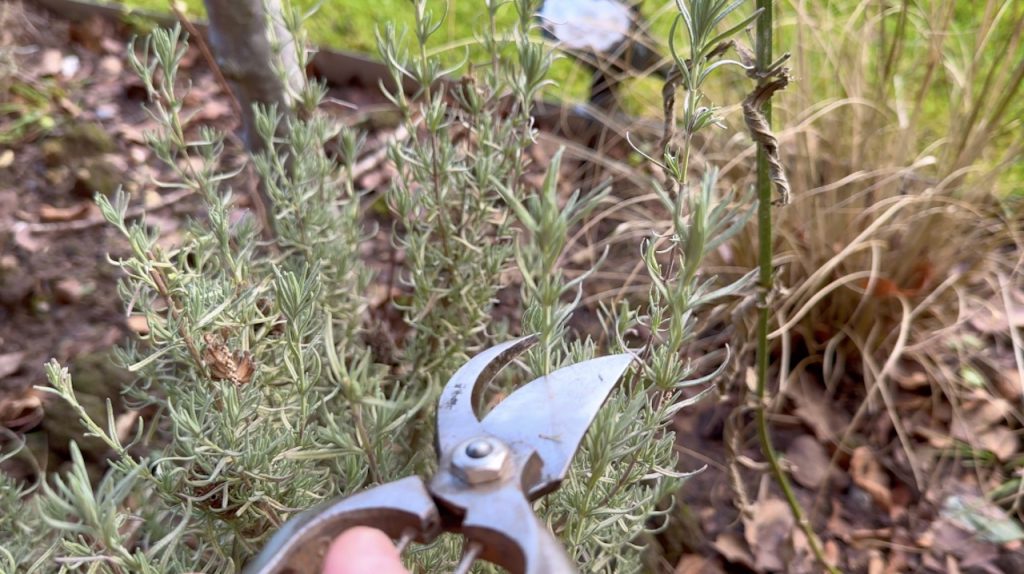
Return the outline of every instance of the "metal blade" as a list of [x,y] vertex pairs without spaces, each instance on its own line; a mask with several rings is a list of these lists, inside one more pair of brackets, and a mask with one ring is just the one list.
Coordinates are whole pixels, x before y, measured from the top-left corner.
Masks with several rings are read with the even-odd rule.
[[324,556],[331,542],[344,531],[355,526],[369,526],[383,531],[394,539],[411,535],[420,542],[431,542],[441,532],[441,519],[434,501],[421,478],[414,476],[378,486],[306,511],[289,520],[271,537],[262,550],[243,570],[243,574],[274,574],[320,572]]
[[536,336],[530,335],[491,347],[473,357],[454,374],[444,388],[439,401],[437,415],[437,445],[439,457],[448,452],[464,440],[481,434],[482,428],[477,415],[474,410],[476,392],[492,379],[497,373],[517,356],[536,343]]
[[525,444],[532,448],[543,462],[539,478],[530,485],[526,485],[528,498],[532,500],[557,488],[565,476],[581,441],[612,389],[635,358],[631,353],[602,357],[569,366],[537,379],[518,389],[489,412],[481,424],[485,432],[501,439],[514,448]]

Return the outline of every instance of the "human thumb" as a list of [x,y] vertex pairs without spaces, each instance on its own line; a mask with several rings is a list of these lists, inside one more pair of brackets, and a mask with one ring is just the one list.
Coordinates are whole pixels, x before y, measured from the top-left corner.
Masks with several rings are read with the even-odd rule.
[[329,549],[324,563],[323,574],[409,574],[401,562],[399,553],[389,537],[381,531],[366,527],[356,527],[347,530],[333,542]]

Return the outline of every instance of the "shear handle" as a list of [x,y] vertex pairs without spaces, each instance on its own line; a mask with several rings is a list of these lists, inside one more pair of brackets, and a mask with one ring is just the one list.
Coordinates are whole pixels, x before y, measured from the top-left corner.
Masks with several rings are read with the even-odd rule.
[[355,526],[369,526],[383,531],[394,539],[413,533],[418,542],[427,543],[433,540],[441,531],[441,520],[436,506],[420,477],[412,476],[366,490],[348,497],[332,501],[304,512],[291,519],[272,536],[263,549],[243,570],[243,574],[304,574],[320,571],[325,554],[331,542],[344,531]]

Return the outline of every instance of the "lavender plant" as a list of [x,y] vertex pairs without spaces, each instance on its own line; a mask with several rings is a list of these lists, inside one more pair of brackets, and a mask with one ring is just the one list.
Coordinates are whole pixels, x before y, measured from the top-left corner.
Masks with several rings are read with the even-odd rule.
[[[111,449],[110,470],[95,488],[75,448],[70,472],[43,483],[35,497],[0,479],[0,523],[14,510],[25,519],[1,539],[0,566],[18,572],[87,570],[104,572],[237,571],[287,517],[318,502],[413,473],[430,473],[433,410],[438,392],[451,373],[475,350],[508,336],[509,325],[492,319],[495,299],[509,277],[520,276],[522,330],[537,333],[541,342],[523,362],[527,377],[605,352],[635,351],[642,364],[610,399],[584,441],[566,485],[539,510],[588,572],[627,572],[644,570],[643,551],[665,520],[682,479],[667,422],[695,398],[685,398],[688,387],[705,384],[682,354],[694,334],[699,309],[742,290],[744,281],[722,286],[699,272],[703,257],[747,221],[734,195],[719,193],[713,169],[695,184],[687,170],[690,136],[714,123],[714,110],[702,106],[701,82],[722,66],[715,47],[749,20],[718,34],[713,32],[738,5],[702,0],[680,3],[683,21],[696,30],[689,64],[677,58],[686,93],[682,152],[676,144],[674,113],[660,152],[667,183],[652,182],[672,222],[639,247],[653,284],[648,299],[605,310],[608,349],[572,330],[570,320],[586,275],[570,280],[560,268],[570,232],[607,199],[608,188],[578,191],[565,200],[557,193],[561,153],[555,157],[539,190],[526,185],[527,151],[536,137],[530,109],[544,88],[553,56],[532,32],[533,1],[516,0],[517,27],[501,34],[494,23],[503,3],[487,1],[488,25],[480,32],[485,61],[444,70],[427,46],[442,20],[418,0],[412,49],[392,26],[380,31],[379,46],[397,87],[412,79],[418,91],[388,91],[410,137],[392,145],[388,155],[399,173],[386,199],[395,220],[392,239],[405,256],[396,308],[408,325],[407,335],[396,343],[399,367],[379,363],[366,340],[369,268],[358,256],[367,232],[353,176],[360,138],[319,110],[327,90],[310,79],[291,97],[293,109],[257,109],[255,124],[264,149],[250,159],[273,206],[274,238],[265,242],[253,216],[233,217],[232,175],[224,164],[224,135],[192,124],[181,112],[186,90],[177,78],[185,43],[178,30],[154,32],[130,61],[150,92],[150,112],[161,127],[147,141],[158,157],[176,173],[174,182],[159,185],[193,191],[205,205],[205,217],[192,222],[183,245],[166,250],[145,222],[126,220],[130,197],[96,198],[104,217],[129,241],[131,256],[114,262],[125,273],[120,290],[130,313],[145,316],[150,332],[119,351],[118,358],[138,379],[124,392],[132,408],[146,413],[127,437],[114,419],[94,421],[79,403],[67,369],[49,364],[50,392],[74,406],[87,429]],[[406,555],[412,565],[431,572],[454,563],[457,546],[444,540]],[[298,11],[285,13],[301,68],[308,62]],[[629,334],[640,326],[651,334],[638,348]]]

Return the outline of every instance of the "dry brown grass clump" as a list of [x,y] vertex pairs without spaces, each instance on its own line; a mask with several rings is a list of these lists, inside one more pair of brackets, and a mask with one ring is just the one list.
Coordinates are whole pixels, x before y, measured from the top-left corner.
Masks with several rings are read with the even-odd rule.
[[[1008,341],[1012,330],[978,332],[972,318],[1013,315],[1012,301],[1021,288],[1021,225],[1008,206],[1008,194],[1021,178],[1014,166],[1022,157],[1020,94],[1024,77],[1024,7],[1015,2],[991,0],[968,11],[952,0],[930,3],[897,2],[879,12],[876,2],[849,3],[852,10],[830,9],[821,3],[793,0],[781,12],[793,15],[788,21],[796,84],[780,98],[779,130],[793,191],[793,204],[776,211],[777,292],[773,294],[774,324],[771,335],[778,357],[777,382],[781,389],[807,372],[823,382],[830,396],[855,393],[861,400],[850,434],[867,413],[889,413],[894,437],[906,451],[907,470],[922,491],[933,466],[915,446],[915,429],[895,399],[895,381],[921,380],[903,389],[945,397],[953,406],[952,425],[956,425],[963,397],[988,384],[994,398],[1016,400],[1018,394],[994,378],[978,380],[976,365],[994,362],[989,336]],[[756,265],[756,239],[753,228],[727,251],[721,263],[745,269]],[[724,172],[745,171],[753,149],[735,151]]]

